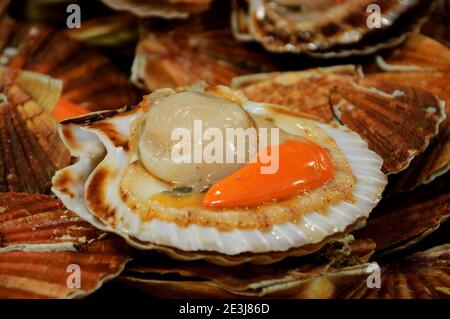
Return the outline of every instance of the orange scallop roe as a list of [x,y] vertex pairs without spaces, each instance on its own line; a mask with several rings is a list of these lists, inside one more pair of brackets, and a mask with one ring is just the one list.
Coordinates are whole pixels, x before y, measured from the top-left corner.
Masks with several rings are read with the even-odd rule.
[[268,166],[267,160],[262,161],[261,153],[257,156],[256,161],[250,162],[239,170],[213,185],[208,191],[203,199],[202,204],[207,207],[224,208],[245,207],[256,206],[264,203],[286,199],[295,195],[315,189],[331,181],[335,174],[335,168],[330,154],[318,144],[310,141],[299,141],[289,140],[279,145],[272,146],[265,150],[267,155],[273,155],[276,147],[278,151],[278,169],[269,174],[263,174],[261,169]]
[[89,110],[86,109],[64,98],[60,98],[60,99],[51,114],[52,114],[54,118],[58,121],[61,121],[70,118],[79,116],[85,114],[89,113]]

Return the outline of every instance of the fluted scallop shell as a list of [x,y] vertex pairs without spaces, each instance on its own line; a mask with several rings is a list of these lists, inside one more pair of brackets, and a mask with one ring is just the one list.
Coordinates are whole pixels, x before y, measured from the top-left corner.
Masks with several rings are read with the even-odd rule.
[[373,252],[374,246],[373,242],[362,240],[356,241],[348,240],[327,246],[312,257],[293,258],[273,265],[258,266],[249,264],[230,267],[212,265],[201,261],[182,263],[165,258],[145,255],[138,257],[119,278],[119,281],[141,289],[153,296],[169,298],[183,298],[188,293],[191,298],[274,297],[305,298],[332,298],[344,287],[355,284],[363,278],[368,276],[367,261]]
[[391,180],[389,186],[389,193],[396,193],[415,188],[420,185],[429,183],[438,177],[446,173],[450,168],[450,95],[447,88],[450,84],[450,50],[446,47],[434,40],[422,35],[412,35],[403,46],[389,53],[376,57],[377,68],[369,71],[376,72],[368,74],[366,78],[415,86],[431,92],[444,101],[447,118],[441,123],[439,135],[433,139],[425,152],[414,159],[406,170]]
[[384,158],[383,171],[388,174],[397,173],[407,168],[414,157],[425,151],[432,138],[438,135],[440,124],[446,119],[445,108],[445,102],[429,92],[418,88],[397,83],[367,79],[363,79],[339,85],[335,88],[330,96],[330,102],[336,117],[339,121],[351,129],[359,133],[368,143],[370,148]]
[[103,0],[101,1],[115,10],[128,11],[140,17],[158,17],[167,19],[186,18],[193,14],[198,14],[208,9],[212,0],[163,0],[157,1],[135,0]]
[[240,75],[275,70],[270,58],[256,51],[252,51],[234,39],[229,26],[228,13],[220,10],[215,10],[184,23],[172,26],[165,32],[161,32],[157,27],[153,26],[146,28],[143,36],[138,44],[133,62],[131,80],[137,85],[150,91],[161,88],[168,87],[188,86],[200,81],[205,81],[211,85],[223,84],[229,86],[233,78]]
[[[259,253],[284,252],[296,247],[303,254],[311,253],[311,248],[307,245],[315,245],[316,251],[334,236],[345,234],[356,223],[367,217],[380,198],[386,182],[386,177],[379,171],[383,161],[374,153],[367,149],[367,144],[356,134],[342,127],[317,124],[320,128],[326,131],[335,141],[346,157],[356,178],[356,184],[354,193],[355,203],[340,202],[332,206],[322,214],[312,212],[303,216],[296,224],[289,222],[275,226],[269,232],[238,230],[220,232],[216,228],[191,225],[183,228],[157,220],[142,222],[136,215],[131,214],[121,201],[109,202],[113,197],[119,199],[117,172],[121,172],[126,167],[128,156],[124,146],[129,137],[130,122],[142,114],[142,110],[138,108],[130,111],[125,110],[117,114],[99,113],[95,126],[90,128],[95,117],[70,120],[62,123],[61,135],[73,156],[79,157],[79,162],[55,174],[53,191],[67,206],[98,227],[115,232],[129,239],[130,243],[140,248],[155,249],[155,244],[177,248],[183,251],[201,252],[207,250],[226,255],[239,256],[243,253]],[[108,202],[108,208],[114,218],[107,225],[100,221],[101,216],[95,216],[88,210],[84,198],[84,185],[100,170],[105,173],[102,179],[109,182],[98,184],[99,196]],[[275,112],[263,104],[248,102],[244,106],[249,112],[274,119],[277,125],[289,132],[297,130],[296,117]],[[108,193],[108,199],[103,196]]]
[[399,262],[382,265],[380,274],[381,284],[381,288],[368,288],[365,280],[347,290],[338,297],[342,298],[363,299],[445,299],[450,298],[450,244],[444,244],[412,255]]
[[[130,250],[120,238],[106,234],[94,228],[75,214],[65,209],[60,201],[49,196],[37,194],[13,193],[0,193],[0,298],[70,298],[86,296],[99,288],[106,281],[118,275],[123,269],[130,256]],[[76,281],[68,277],[74,272],[76,265],[80,271],[80,286],[76,288]]]
[[47,74],[63,81],[63,88],[62,97],[75,103],[92,110],[98,110],[107,108],[120,107],[137,103],[139,95],[136,89],[128,83],[128,79],[103,55],[94,49],[85,45],[81,42],[70,38],[66,31],[56,31],[47,26],[40,24],[25,24],[9,18],[2,18],[0,24],[0,65]]
[[398,195],[391,198],[385,199],[375,208],[367,222],[366,226],[354,234],[357,238],[374,240],[377,246],[377,254],[384,255],[408,248],[418,243],[439,228],[450,216],[450,185],[448,182],[450,175],[446,174],[429,185],[423,186],[412,192]]
[[56,171],[70,164],[70,154],[63,144],[57,132],[57,123],[46,109],[51,110],[60,97],[61,85],[60,81],[41,75],[30,72],[24,72],[0,67],[0,86],[1,90],[0,109],[0,191],[4,192],[9,191],[36,193],[49,192],[51,185],[51,178]]
[[313,118],[313,119],[327,123],[333,121],[333,113],[330,107],[329,101],[332,90],[340,83],[345,83],[351,80],[359,77],[357,66],[351,65],[341,66],[314,69],[303,71],[277,72],[262,74],[256,74],[240,76],[233,79],[232,83],[232,87],[239,90],[252,101],[270,103],[288,106],[290,112],[298,113],[299,115]]

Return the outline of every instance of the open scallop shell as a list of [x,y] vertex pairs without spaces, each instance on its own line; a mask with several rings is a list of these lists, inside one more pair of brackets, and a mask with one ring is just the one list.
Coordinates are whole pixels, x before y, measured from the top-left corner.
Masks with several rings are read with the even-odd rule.
[[309,117],[327,123],[333,121],[333,113],[330,107],[329,101],[331,92],[339,83],[345,83],[351,80],[360,77],[356,66],[349,65],[347,66],[341,66],[313,69],[304,71],[278,72],[263,74],[246,75],[234,78],[232,82],[232,88],[241,90],[251,101],[270,103],[288,106],[290,112]]
[[446,117],[445,110],[445,102],[439,99],[431,93],[422,89],[406,85],[370,79],[363,79],[336,86],[329,98],[335,115],[339,121],[351,129],[359,133],[368,143],[370,148],[384,158],[383,171],[388,174],[397,173],[407,168],[414,157],[426,150],[431,139],[439,133],[439,127]]
[[[118,275],[124,267],[130,256],[130,250],[124,242],[117,237],[103,233],[93,227],[73,213],[65,209],[60,201],[46,195],[17,193],[0,193],[0,298],[68,298],[81,297],[91,293],[96,290],[106,281]],[[72,282],[69,276],[75,271],[69,265],[79,266],[80,274],[80,284],[78,288],[67,284]]]
[[180,25],[172,26],[162,34],[157,27],[151,25],[144,31],[144,35],[137,46],[136,53],[132,68],[132,81],[137,85],[150,91],[161,88],[168,87],[188,86],[200,81],[205,81],[211,85],[223,84],[229,86],[233,78],[240,75],[274,70],[274,66],[268,57],[256,51],[252,51],[234,39],[228,24],[227,14],[220,10],[214,10]]
[[[87,209],[84,196],[84,186],[87,181],[93,179],[100,166],[105,169],[106,175],[102,176],[102,181],[109,180],[108,184],[98,184],[99,189],[105,187],[113,192],[116,179],[112,175],[123,169],[124,160],[118,160],[114,154],[120,154],[121,158],[127,158],[126,149],[126,142],[129,138],[129,123],[143,112],[139,107],[132,110],[125,110],[92,114],[86,117],[65,121],[61,125],[61,136],[75,157],[79,157],[79,161],[74,165],[60,171],[55,175],[53,192],[64,201],[65,205],[96,226],[102,229],[115,232],[123,236],[135,247],[146,249],[157,249],[182,260],[203,258],[219,264],[236,264],[244,262],[265,263],[275,262],[290,255],[305,255],[316,251],[328,242],[336,240],[346,234],[367,217],[371,209],[375,206],[386,183],[385,176],[378,170],[382,164],[381,158],[367,149],[367,144],[355,134],[340,126],[319,125],[335,140],[346,156],[356,178],[356,187],[354,195],[358,200],[352,204],[341,202],[332,206],[324,215],[315,213],[307,214],[296,224],[277,225],[271,232],[264,232],[259,235],[269,240],[272,235],[279,231],[283,232],[284,236],[277,236],[277,248],[270,251],[262,251],[263,247],[258,246],[258,251],[249,250],[247,254],[245,250],[252,241],[253,232],[240,230],[224,233],[218,232],[215,228],[192,225],[184,228],[172,227],[167,223],[159,221],[149,221],[148,228],[157,225],[161,229],[165,229],[170,236],[163,237],[177,242],[160,242],[159,246],[149,242],[137,241],[130,230],[122,231],[122,224],[126,219],[114,219],[115,227],[111,227],[110,220],[99,214],[95,216]],[[267,117],[272,117],[286,131],[294,130],[295,117],[276,112],[263,104],[249,102],[244,105],[249,112]],[[212,234],[217,238],[215,248],[220,251],[224,247],[233,247],[233,253],[228,255],[201,251],[202,240],[208,240]],[[285,245],[282,238],[290,238],[288,243],[296,242],[295,249],[287,250],[293,244]],[[121,212],[122,206],[113,207],[114,211]],[[102,196],[103,192],[99,192],[97,196]],[[174,249],[167,246],[180,248]],[[194,238],[198,240],[187,240]]]
[[104,55],[80,42],[70,38],[66,31],[56,31],[44,25],[22,23],[9,18],[0,19],[0,65],[47,74],[63,81],[63,88],[62,97],[89,109],[94,110],[132,105],[138,102],[139,95],[135,88],[129,84],[127,78],[118,71]]
[[2,92],[0,102],[0,192],[12,191],[34,193],[49,192],[51,185],[51,178],[56,171],[70,164],[70,154],[63,144],[57,132],[57,124],[53,117],[43,108],[52,109],[59,98],[61,87],[60,81],[41,75],[30,72],[24,72],[1,67],[0,72],[0,88]]
[[249,264],[231,267],[226,267],[211,265],[201,261],[182,263],[158,256],[143,256],[134,261],[132,265],[119,277],[120,281],[143,290],[154,296],[169,298],[182,298],[188,293],[191,298],[269,297],[320,298],[332,298],[344,286],[354,284],[368,275],[366,263],[373,252],[374,246],[373,242],[361,240],[359,241],[345,240],[326,247],[312,257],[292,258],[273,265],[258,266]]
[[160,0],[156,1],[138,0],[102,0],[102,2],[116,10],[123,10],[128,11],[140,17],[156,17],[168,19],[181,18],[186,18],[193,14],[198,14],[208,9],[212,0]]
[[409,247],[419,242],[440,227],[450,216],[450,186],[448,182],[450,176],[448,174],[441,177],[431,184],[423,186],[412,192],[398,195],[388,199],[383,200],[374,210],[365,227],[356,233],[356,238],[369,239],[374,240],[377,245],[377,254],[384,255],[392,253]]
[[[319,58],[334,58],[355,55],[367,55],[383,49],[399,45],[404,41],[408,33],[418,31],[425,21],[425,17],[432,3],[427,1],[382,1],[377,3],[382,9],[381,28],[369,28],[367,22],[370,12],[368,6],[374,4],[369,1],[347,1],[343,4],[328,0],[314,1],[288,2],[260,0],[249,0],[248,6],[241,2],[237,2],[233,9],[233,17],[236,22],[232,24],[238,39],[246,41],[251,37],[262,43],[267,50],[277,52],[305,53]],[[246,13],[242,12],[246,12],[247,19],[240,18]]]
[[400,262],[382,265],[381,270],[381,288],[368,288],[365,279],[339,296],[340,298],[363,299],[433,299],[450,298],[450,244],[445,244],[411,255]]

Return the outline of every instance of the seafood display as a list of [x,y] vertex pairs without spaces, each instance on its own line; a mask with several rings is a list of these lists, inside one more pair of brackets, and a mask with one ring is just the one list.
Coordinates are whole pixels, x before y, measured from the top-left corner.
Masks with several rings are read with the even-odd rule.
[[[127,238],[130,243],[142,248],[155,248],[155,244],[187,251],[210,251],[226,255],[273,252],[302,248],[307,253],[322,246],[334,235],[345,233],[350,226],[366,218],[377,203],[386,184],[386,177],[380,170],[382,162],[378,155],[368,150],[367,145],[359,136],[342,127],[315,123],[298,117],[285,114],[282,109],[247,101],[230,89],[219,87],[190,87],[173,90],[157,90],[150,95],[136,108],[98,117],[94,114],[88,117],[65,121],[61,125],[61,136],[73,156],[79,157],[79,162],[56,173],[53,182],[53,192],[70,208],[99,227],[113,231]],[[206,126],[231,127],[247,129],[253,125],[257,127],[277,127],[281,129],[279,142],[267,144],[261,136],[259,142],[279,149],[279,170],[276,174],[252,176],[252,163],[245,166],[239,163],[207,164],[177,164],[172,161],[171,154],[178,144],[171,142],[170,133],[173,128],[194,125],[187,120],[193,118],[204,120]],[[316,161],[320,171],[310,176],[301,170],[290,172],[293,161],[286,155],[293,152],[304,143],[311,148],[303,161]],[[296,183],[299,178],[307,194],[296,196],[299,191],[295,187],[285,188],[279,183]],[[259,194],[252,190],[255,184],[264,184],[267,189]],[[180,120],[170,119],[172,113],[184,113]],[[184,187],[193,190],[184,195],[176,190]],[[325,146],[329,155],[319,155]],[[159,123],[159,131],[154,131],[155,124]],[[231,144],[227,146],[234,150],[237,145]],[[296,155],[301,158],[302,147]],[[223,120],[216,116],[222,112]],[[249,142],[245,147],[255,147]]]
[[[450,61],[449,32],[450,2],[446,0],[369,1],[363,0],[157,0],[102,0],[90,7],[80,1],[55,0],[26,3],[0,0],[0,298],[108,298],[130,292],[130,296],[165,298],[233,298],[435,299],[450,298],[449,232],[450,202]],[[76,8],[83,10],[78,26],[68,22],[78,18]]]

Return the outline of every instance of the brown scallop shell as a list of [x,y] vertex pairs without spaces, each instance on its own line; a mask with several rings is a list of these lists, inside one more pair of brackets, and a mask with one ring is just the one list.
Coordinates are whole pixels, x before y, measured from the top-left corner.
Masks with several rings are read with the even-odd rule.
[[447,87],[450,87],[450,79],[449,74],[438,72],[384,72],[369,74],[366,78],[405,84],[422,88],[434,94],[446,103],[446,119],[441,123],[439,135],[432,140],[428,148],[421,154],[414,158],[409,167],[404,171],[391,178],[388,188],[388,193],[397,193],[413,189],[422,184],[426,184],[450,170],[450,92]]
[[[73,213],[65,209],[60,201],[46,195],[18,193],[0,193],[0,298],[66,298],[81,297],[91,293],[96,290],[106,281],[118,275],[124,267],[130,256],[130,251],[127,245],[117,237],[106,234],[94,228]],[[68,277],[74,272],[67,267],[74,264],[78,265],[80,270],[80,288],[73,288],[67,283],[75,283]]]
[[338,296],[341,298],[362,299],[435,299],[450,298],[450,244],[445,244],[411,255],[400,262],[387,264],[381,266],[381,288],[368,288],[365,279]]
[[[0,102],[0,192],[12,191],[34,193],[41,193],[49,191],[53,174],[58,170],[68,165],[70,161],[70,154],[63,144],[57,132],[57,123],[53,118],[43,107],[46,107],[51,109],[58,99],[61,89],[61,83],[46,76],[4,68],[0,68],[0,89],[3,93]],[[42,108],[37,101],[44,103]],[[32,97],[36,96],[36,100]]]
[[0,19],[0,65],[42,73],[50,75],[63,81],[63,97],[91,110],[108,109],[125,105],[133,105],[138,102],[139,94],[135,88],[129,84],[127,78],[115,68],[107,58],[93,48],[87,46],[69,37],[67,31],[56,31],[47,26],[38,24],[25,24],[9,18]]
[[425,71],[450,72],[450,49],[439,42],[424,35],[415,34],[408,37],[407,41],[402,46],[385,56],[378,58],[378,66],[388,72]]
[[242,76],[233,79],[232,85],[234,89],[240,89],[251,101],[270,103],[288,106],[292,112],[324,122],[329,122],[333,121],[333,114],[329,104],[329,100],[331,92],[338,84],[347,82],[358,77],[357,67],[352,65],[342,66],[314,69],[304,71],[292,72],[280,72]]
[[398,45],[405,39],[405,34],[412,31],[417,31],[424,22],[424,18],[432,2],[415,0],[406,2],[402,1],[378,1],[376,4],[383,8],[381,12],[383,16],[380,28],[368,28],[367,22],[370,12],[368,6],[375,3],[369,1],[347,1],[343,3],[327,0],[308,2],[307,1],[292,3],[275,2],[266,0],[251,0],[248,16],[249,33],[269,51],[280,52],[306,53],[321,57],[340,57],[352,55],[371,54],[381,49]]
[[157,1],[137,0],[102,0],[103,3],[116,10],[127,11],[139,17],[156,17],[168,19],[181,18],[186,18],[193,14],[198,14],[208,9],[212,0],[161,0]]
[[223,84],[229,86],[233,78],[240,75],[274,70],[274,66],[268,57],[256,51],[250,50],[239,42],[235,40],[229,27],[228,13],[216,9],[183,23],[169,26],[165,32],[160,32],[159,26],[151,25],[145,28],[144,35],[137,47],[132,69],[132,81],[137,85],[151,91],[159,88],[170,87],[188,86],[200,81],[205,81],[211,85]]
[[377,245],[377,255],[386,255],[410,247],[423,239],[441,226],[450,216],[450,184],[448,183],[450,175],[446,173],[431,184],[424,186],[418,188],[414,191],[398,195],[391,198],[385,199],[375,208],[367,222],[366,226],[360,230],[356,232],[355,236],[359,239],[373,239]]
[[185,297],[187,293],[192,298],[265,297],[325,298],[332,298],[342,286],[354,283],[368,275],[366,262],[370,257],[375,246],[372,241],[353,241],[349,237],[349,241],[338,242],[327,247],[314,256],[298,258],[292,258],[273,265],[260,266],[248,264],[231,267],[224,267],[210,264],[200,261],[186,263],[174,261],[160,256],[144,256],[136,260],[118,280],[141,289],[154,296],[169,298],[176,298]]
[[421,88],[434,94],[446,103],[446,110],[447,118],[441,123],[439,135],[433,139],[426,151],[415,158],[407,169],[390,180],[387,193],[395,193],[410,190],[422,184],[428,183],[447,172],[450,168],[450,93],[448,89],[450,85],[450,49],[431,39],[422,35],[412,35],[403,46],[377,59],[377,66],[366,68],[373,73],[368,74],[366,78],[405,84]]
[[407,168],[413,158],[424,151],[427,147],[431,139],[439,133],[439,126],[445,118],[444,103],[431,93],[419,88],[401,84],[371,79],[361,79],[361,80],[337,86],[333,91],[330,97],[330,101],[335,115],[340,122],[356,132],[368,142],[369,148],[379,154],[384,160],[383,171],[388,174],[397,173]]

